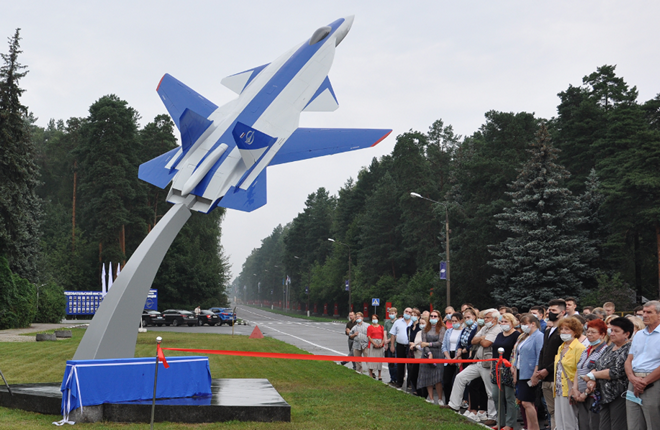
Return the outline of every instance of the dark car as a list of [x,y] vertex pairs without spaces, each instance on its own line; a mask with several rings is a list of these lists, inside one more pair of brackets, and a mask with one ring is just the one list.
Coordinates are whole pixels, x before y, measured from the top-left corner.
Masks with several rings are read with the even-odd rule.
[[165,319],[165,324],[169,326],[169,325],[176,326],[187,324],[188,326],[192,326],[197,325],[197,317],[191,312],[184,310],[168,309],[163,312],[162,315]]
[[165,320],[160,312],[153,310],[144,310],[142,314],[142,325],[145,327],[150,326],[161,326],[165,324]]
[[207,324],[210,326],[215,326],[216,324],[220,324],[220,317],[212,311],[208,310],[201,310],[198,316],[198,325],[201,326]]
[[213,307],[209,309],[209,310],[215,313],[219,316],[220,320],[218,325],[227,324],[231,326],[236,322],[236,316],[232,309],[228,308]]

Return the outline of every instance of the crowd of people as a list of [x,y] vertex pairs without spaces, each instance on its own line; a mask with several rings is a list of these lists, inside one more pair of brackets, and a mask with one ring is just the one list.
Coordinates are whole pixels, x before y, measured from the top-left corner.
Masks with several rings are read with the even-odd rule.
[[[381,326],[377,315],[372,315],[369,325],[361,312],[351,313],[345,331],[348,337],[349,355],[357,357],[397,357],[422,359],[418,364],[387,364],[391,386],[409,392],[443,408],[450,408],[468,418],[494,428],[510,430],[522,419],[522,429],[540,430],[540,423],[547,423],[547,429],[566,430],[660,429],[660,301],[649,301],[626,316],[617,316],[614,304],[609,302],[600,307],[585,307],[578,313],[576,297],[552,300],[545,306],[533,306],[526,314],[507,306],[480,310],[468,303],[462,305],[460,311],[448,306],[443,315],[436,310],[420,312],[418,308],[405,308],[401,316],[394,307],[388,309],[388,317]],[[367,362],[368,375],[382,381],[383,363]],[[484,360],[468,363],[424,363],[423,359]],[[363,373],[363,363],[353,362],[357,373]],[[506,361],[495,361],[501,357]]]

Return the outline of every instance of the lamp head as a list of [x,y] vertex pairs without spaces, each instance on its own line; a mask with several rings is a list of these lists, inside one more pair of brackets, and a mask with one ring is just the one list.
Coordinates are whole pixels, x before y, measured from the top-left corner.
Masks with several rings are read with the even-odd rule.
[[421,198],[423,197],[419,194],[414,192],[412,192],[409,194],[413,197],[417,198]]

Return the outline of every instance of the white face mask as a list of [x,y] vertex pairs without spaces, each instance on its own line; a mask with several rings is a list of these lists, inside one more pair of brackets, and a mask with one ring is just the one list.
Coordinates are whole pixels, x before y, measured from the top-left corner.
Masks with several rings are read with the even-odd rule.
[[395,319],[396,318],[396,314],[389,314],[389,318],[391,319]]
[[426,324],[419,324],[419,326],[422,330],[423,329],[426,327]]
[[528,334],[529,332],[530,334],[531,329],[532,328],[528,325],[521,325],[521,328],[523,332]]
[[505,325],[500,325],[501,329],[505,332],[507,332],[512,328],[510,327],[512,326],[508,325],[503,324]]
[[376,319],[372,320],[372,324],[377,325],[378,324],[378,320],[374,320]]
[[574,338],[574,336],[570,334],[560,334],[560,337],[562,341],[567,342]]

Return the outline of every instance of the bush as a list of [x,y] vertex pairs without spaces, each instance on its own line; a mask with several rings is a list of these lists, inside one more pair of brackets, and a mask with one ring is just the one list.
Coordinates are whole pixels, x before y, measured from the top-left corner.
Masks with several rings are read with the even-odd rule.
[[66,303],[66,299],[63,288],[57,284],[51,282],[41,287],[39,291],[38,308],[34,322],[43,323],[58,323],[65,317]]
[[0,329],[24,327],[28,327],[34,318],[36,310],[36,291],[33,284],[17,275],[12,274],[7,261],[4,257],[0,257]]

